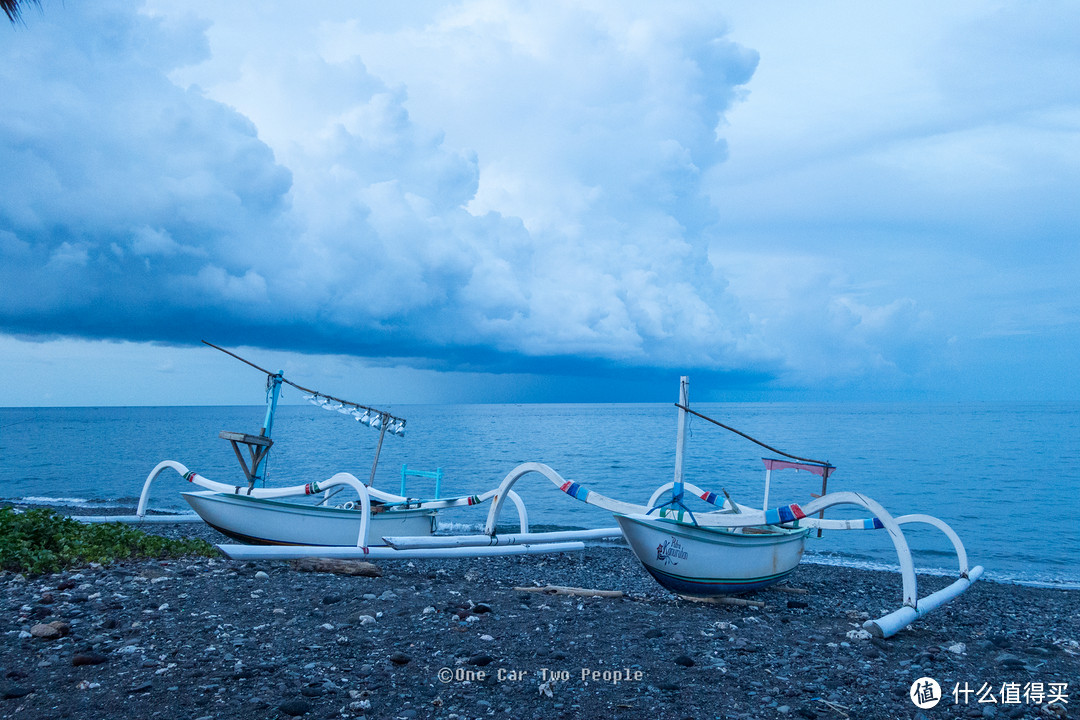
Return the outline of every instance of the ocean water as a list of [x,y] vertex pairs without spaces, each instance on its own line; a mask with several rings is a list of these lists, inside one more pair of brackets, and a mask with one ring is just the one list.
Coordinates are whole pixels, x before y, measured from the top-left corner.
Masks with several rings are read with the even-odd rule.
[[[961,536],[972,564],[984,564],[989,578],[1005,582],[1080,588],[1080,431],[1080,404],[881,404],[727,403],[694,405],[695,409],[783,451],[836,464],[828,490],[856,490],[882,503],[892,514],[927,513],[944,519]],[[386,436],[377,470],[375,486],[397,492],[403,467],[444,470],[443,495],[476,494],[494,487],[520,462],[545,462],[565,477],[611,497],[644,504],[656,487],[672,479],[677,418],[671,404],[397,406],[389,409],[408,420],[406,437]],[[217,438],[221,429],[257,433],[265,410],[255,407],[0,408],[0,498],[33,502],[133,507],[148,473],[161,460],[176,460],[210,479],[242,485],[244,479],[228,442]],[[346,416],[307,405],[281,405],[277,414],[268,483],[284,485],[323,480],[342,470],[367,480],[379,434]],[[765,449],[695,417],[689,425],[685,480],[753,506],[762,502]],[[515,486],[526,502],[532,527],[605,527],[614,525],[609,514],[564,495],[542,476],[532,473]],[[829,532],[808,542],[807,560],[870,567],[896,568],[893,546],[883,531]],[[955,557],[947,540],[935,529],[904,526],[919,570],[954,574]],[[821,490],[819,476],[786,471],[774,473],[769,505],[806,501]],[[152,508],[189,511],[178,492],[192,488],[169,470],[153,485]],[[481,527],[488,507],[484,506],[443,512],[440,525],[464,531]],[[409,478],[409,495],[430,495],[431,481]],[[866,513],[853,508],[827,511],[827,517],[864,517]],[[509,504],[499,521],[506,526],[517,520]]]

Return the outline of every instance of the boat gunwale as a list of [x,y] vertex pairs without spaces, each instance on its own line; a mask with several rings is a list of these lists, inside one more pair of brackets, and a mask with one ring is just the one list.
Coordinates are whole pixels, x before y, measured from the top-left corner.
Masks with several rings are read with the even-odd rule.
[[657,518],[649,516],[613,513],[617,520],[626,520],[637,526],[682,537],[695,542],[701,542],[718,545],[760,546],[780,546],[795,542],[804,541],[811,528],[803,527],[789,528],[769,526],[771,532],[762,534],[737,532],[727,528],[697,526],[690,523],[669,518]]
[[[239,494],[224,493],[211,490],[182,492],[181,496],[193,496],[203,499],[237,505],[244,503],[259,505],[267,505],[279,510],[286,510],[294,514],[317,516],[337,515],[344,519],[356,519],[363,512],[359,504],[353,508],[331,507],[305,504],[283,500],[279,498],[262,498]],[[393,507],[377,510],[379,506],[372,502],[372,519],[390,514],[394,516],[437,515],[437,510],[426,508],[411,508]],[[268,510],[272,508],[262,508]]]

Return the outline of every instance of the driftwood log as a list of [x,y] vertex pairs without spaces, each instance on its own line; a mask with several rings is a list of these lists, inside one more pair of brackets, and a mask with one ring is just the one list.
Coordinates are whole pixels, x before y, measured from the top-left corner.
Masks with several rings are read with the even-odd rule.
[[376,577],[381,577],[382,572],[379,567],[369,562],[354,560],[309,557],[292,561],[291,565],[294,570],[308,572],[326,572],[353,576]]
[[698,603],[743,606],[761,608],[765,607],[765,602],[727,596],[707,597],[696,597],[684,595],[679,595],[680,598],[684,600]]
[[513,587],[515,591],[577,596],[590,597],[619,598],[625,597],[623,591],[615,590],[601,590],[553,585],[547,585],[540,587]]

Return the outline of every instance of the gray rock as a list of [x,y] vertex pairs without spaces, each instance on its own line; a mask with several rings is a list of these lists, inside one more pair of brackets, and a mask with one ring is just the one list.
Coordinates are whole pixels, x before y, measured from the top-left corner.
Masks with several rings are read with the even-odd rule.
[[30,633],[33,637],[44,640],[54,640],[62,637],[61,631],[52,623],[48,624],[37,624],[31,627]]
[[298,699],[293,699],[281,703],[278,707],[284,714],[291,716],[301,716],[311,711],[311,705],[306,700]]
[[16,699],[24,697],[34,692],[34,688],[5,682],[0,684],[0,699],[5,700]]
[[74,654],[71,661],[73,666],[98,665],[108,662],[108,657],[100,653],[90,651]]
[[1007,653],[1002,653],[995,658],[995,663],[1007,668],[1018,668],[1024,666],[1024,661],[1015,655]]

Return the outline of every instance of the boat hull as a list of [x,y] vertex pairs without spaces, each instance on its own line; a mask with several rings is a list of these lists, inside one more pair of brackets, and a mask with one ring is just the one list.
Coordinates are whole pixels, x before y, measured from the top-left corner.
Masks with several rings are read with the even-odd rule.
[[750,528],[749,532],[714,528],[703,528],[644,515],[614,515],[631,549],[648,571],[662,586],[678,594],[698,596],[728,595],[755,591],[779,582],[791,574],[801,560],[808,528]]
[[[209,491],[181,493],[189,505],[208,525],[231,538],[250,544],[344,546],[357,546],[362,515],[362,510],[325,507]],[[369,531],[370,546],[383,546],[382,536],[427,536],[433,534],[436,524],[436,513],[432,510],[389,510],[372,514]]]

